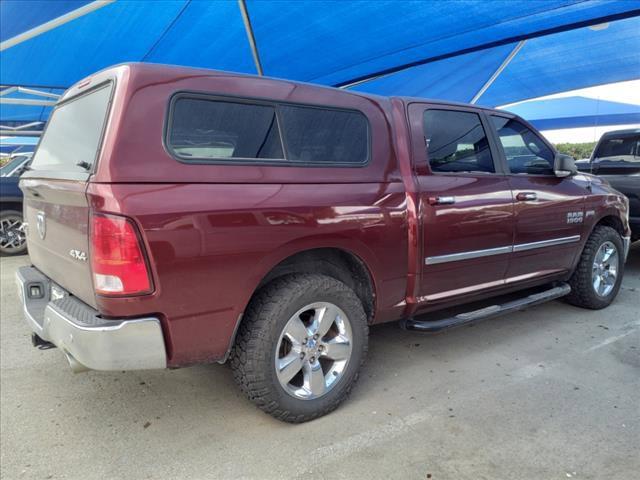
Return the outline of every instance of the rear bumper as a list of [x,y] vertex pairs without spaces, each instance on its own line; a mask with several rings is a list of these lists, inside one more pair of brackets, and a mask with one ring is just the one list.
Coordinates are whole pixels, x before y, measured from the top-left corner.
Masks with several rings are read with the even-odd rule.
[[[98,312],[58,287],[54,287],[56,291],[56,299],[51,296],[52,282],[34,267],[21,267],[16,274],[19,296],[22,303],[25,318],[32,331],[44,340],[52,343],[65,353],[73,369],[78,372],[85,369],[104,370],[125,370],[166,368],[166,351],[160,321],[154,317],[131,319],[114,319],[106,320],[100,317]],[[36,295],[38,288],[40,293]]]

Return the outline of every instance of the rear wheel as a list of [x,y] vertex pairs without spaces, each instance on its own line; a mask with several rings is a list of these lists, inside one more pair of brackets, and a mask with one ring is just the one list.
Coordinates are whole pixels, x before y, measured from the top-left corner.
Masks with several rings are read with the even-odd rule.
[[357,378],[366,353],[368,329],[366,316],[360,301],[354,292],[343,283],[328,276],[312,274],[298,274],[275,280],[256,295],[248,308],[239,330],[231,360],[235,379],[247,396],[262,410],[281,420],[297,423],[317,418],[333,410],[346,398]]
[[25,253],[27,248],[22,213],[17,211],[9,210],[5,210],[0,213],[0,253],[3,255],[16,255]]
[[569,282],[573,291],[565,298],[570,303],[584,308],[595,309],[606,308],[616,297],[621,284],[624,268],[623,258],[624,252],[623,242],[618,232],[611,227],[603,226],[597,226],[592,233],[586,243],[577,267]]

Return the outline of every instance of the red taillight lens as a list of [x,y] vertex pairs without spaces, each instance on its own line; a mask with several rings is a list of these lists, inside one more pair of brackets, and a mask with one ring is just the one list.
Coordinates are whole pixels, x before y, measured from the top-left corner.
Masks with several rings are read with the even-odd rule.
[[135,226],[131,221],[123,217],[111,215],[94,214],[92,218],[91,233],[91,258],[95,292],[102,295],[132,295],[150,293],[151,289],[150,277]]

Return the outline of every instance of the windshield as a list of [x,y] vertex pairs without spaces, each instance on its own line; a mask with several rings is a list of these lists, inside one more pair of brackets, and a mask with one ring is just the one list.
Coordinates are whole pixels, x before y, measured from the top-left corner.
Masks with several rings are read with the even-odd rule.
[[32,170],[39,170],[63,172],[87,172],[91,171],[97,155],[111,95],[111,83],[61,105],[54,110],[36,152],[31,166]]
[[20,169],[29,159],[31,155],[19,155],[14,157],[5,165],[0,168],[0,176],[16,176],[21,173]]
[[632,136],[616,137],[607,138],[600,143],[594,155],[594,161],[635,162],[640,162],[640,135],[630,135]]

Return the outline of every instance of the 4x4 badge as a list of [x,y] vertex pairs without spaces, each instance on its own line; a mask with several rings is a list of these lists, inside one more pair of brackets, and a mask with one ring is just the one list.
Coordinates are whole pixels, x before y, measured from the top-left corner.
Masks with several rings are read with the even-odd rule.
[[45,212],[41,211],[40,210],[37,214],[36,221],[36,225],[38,233],[41,239],[44,240],[46,233],[46,221]]
[[73,249],[69,251],[69,255],[73,258],[80,261],[85,261],[87,260],[87,256],[85,252],[74,249]]

